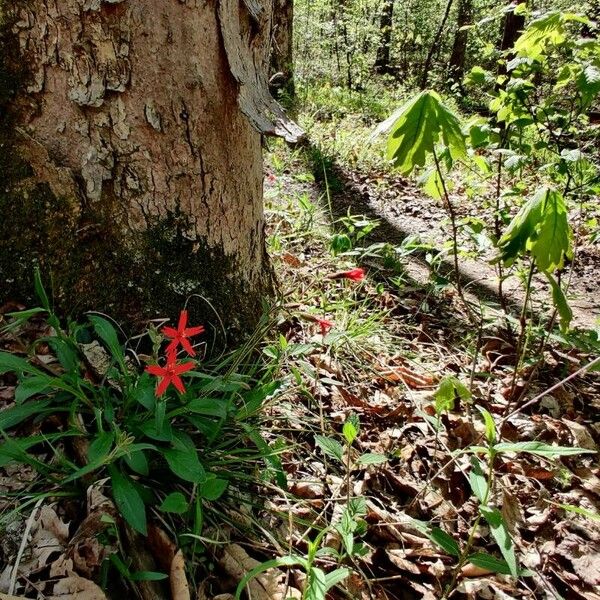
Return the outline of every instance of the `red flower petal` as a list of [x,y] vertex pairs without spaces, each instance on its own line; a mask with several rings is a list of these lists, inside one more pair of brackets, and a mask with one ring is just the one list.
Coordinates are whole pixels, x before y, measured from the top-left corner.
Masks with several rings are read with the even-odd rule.
[[178,336],[178,331],[174,328],[166,326],[164,327],[163,327],[161,331],[163,335],[170,338],[174,338]]
[[180,314],[178,326],[178,330],[181,334],[185,328],[187,324],[188,317],[188,313],[187,310],[182,310]]
[[181,379],[176,375],[174,375],[171,380],[176,389],[181,393],[185,393],[185,388]]
[[173,371],[174,375],[179,375],[186,372],[191,370],[194,368],[195,364],[191,362],[187,363],[181,364],[174,366]]
[[191,344],[188,339],[184,337],[180,341],[182,347],[187,351],[190,356],[195,356],[196,354]]
[[198,335],[204,332],[205,328],[202,326],[198,326],[196,327],[188,328],[185,330],[185,334],[189,337],[194,337],[192,336]]
[[343,273],[343,276],[354,281],[359,281],[365,278],[365,273],[364,269],[360,268],[356,268],[351,270],[350,270]]
[[162,396],[165,392],[167,389],[170,383],[172,378],[168,376],[165,376],[160,382],[156,389],[155,394],[158,397]]
[[145,371],[153,375],[158,376],[164,376],[166,373],[166,369],[157,365],[150,365],[146,367]]
[[175,337],[169,344],[166,349],[165,352],[167,356],[167,363],[175,362],[176,358],[176,351],[180,341],[178,337]]

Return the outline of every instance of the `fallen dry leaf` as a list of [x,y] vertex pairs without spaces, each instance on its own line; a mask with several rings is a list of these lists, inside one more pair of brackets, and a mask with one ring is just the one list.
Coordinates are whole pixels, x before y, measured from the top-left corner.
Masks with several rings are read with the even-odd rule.
[[48,600],[108,600],[101,588],[91,581],[72,573],[70,576],[59,580],[54,586],[53,595],[48,597]]
[[[289,598],[295,598],[300,599],[302,595],[299,590],[287,585],[285,574],[278,569],[270,569],[249,581],[247,587],[253,600],[283,600]],[[229,575],[238,583],[246,574],[261,563],[249,556],[243,548],[237,544],[231,544],[226,547],[219,563]]]
[[380,381],[397,382],[401,382],[411,389],[424,389],[433,387],[435,384],[435,380],[433,377],[423,374],[418,373],[413,370],[403,366],[397,366],[395,367],[391,367],[380,372],[379,377]]
[[180,549],[175,555],[172,561],[170,569],[170,581],[172,600],[190,600],[190,592],[185,571],[185,562],[183,553]]

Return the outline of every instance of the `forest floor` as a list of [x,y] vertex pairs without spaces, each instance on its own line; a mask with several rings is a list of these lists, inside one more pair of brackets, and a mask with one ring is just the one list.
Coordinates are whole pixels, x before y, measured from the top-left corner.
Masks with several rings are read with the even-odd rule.
[[[490,280],[494,271],[482,261],[463,274],[485,285],[476,287],[485,317],[478,337],[452,287],[433,277],[422,256],[404,256],[401,274],[371,252],[357,251],[334,257],[329,248],[340,218],[352,214],[383,222],[361,245],[382,241],[399,244],[407,235],[420,234],[441,247],[447,240],[441,210],[404,180],[379,183],[334,167],[325,173],[302,152],[276,147],[267,178],[267,200],[271,250],[290,314],[278,328],[289,344],[311,348],[287,359],[290,372],[312,373],[303,395],[290,391],[289,400],[273,409],[273,440],[280,434],[296,449],[283,457],[291,494],[269,496],[272,531],[279,531],[284,550],[303,551],[310,527],[334,527],[324,544],[340,546],[337,524],[348,493],[365,499],[367,530],[361,538],[367,549],[365,556],[352,559],[356,572],[348,581],[346,598],[440,598],[454,576],[458,598],[600,598],[596,590],[600,580],[600,483],[597,457],[588,455],[559,459],[523,454],[498,456],[493,501],[511,531],[524,574],[518,581],[466,562],[456,573],[456,558],[432,542],[412,518],[438,525],[463,547],[477,518],[477,501],[468,484],[469,456],[459,452],[481,442],[485,428],[473,405],[485,406],[495,418],[499,438],[508,442],[537,441],[596,450],[600,439],[600,380],[595,373],[563,381],[595,356],[554,342],[545,347],[543,365],[536,356],[519,370],[515,388],[510,388],[514,370],[514,335],[500,313]],[[355,457],[366,451],[389,456],[387,464],[345,470],[323,455],[307,430],[340,438],[342,426],[352,412],[360,417],[361,427]],[[472,383],[473,398],[468,403],[459,399],[436,427],[434,406],[439,383],[448,374]],[[581,303],[575,308],[579,328],[593,323],[598,302],[585,277],[574,276],[572,288]],[[369,271],[367,281],[355,287],[327,279],[329,274],[351,267],[356,260]],[[324,316],[336,324],[319,349],[313,345],[319,337],[305,315]],[[488,526],[474,532],[473,547],[500,557]],[[597,269],[597,253],[584,268]],[[574,505],[589,513],[574,512]]]
[[[492,268],[480,259],[470,271],[466,257],[461,257],[464,281],[472,280],[467,293],[482,319],[474,326],[450,281],[451,267],[431,261],[437,247],[448,246],[444,213],[407,181],[337,167],[309,150],[274,144],[268,156],[265,193],[268,244],[280,290],[280,306],[270,333],[257,349],[281,387],[264,408],[259,431],[273,454],[254,470],[252,490],[236,491],[234,483],[221,501],[206,504],[205,528],[197,538],[204,552],[191,553],[187,533],[153,507],[150,539],[127,543],[137,553],[154,555],[157,570],[168,571],[161,561],[183,546],[191,596],[200,600],[231,600],[242,577],[264,562],[292,556],[299,562],[318,549],[314,565],[330,574],[340,567],[347,576],[326,598],[363,600],[438,599],[451,592],[453,598],[531,598],[600,600],[600,474],[597,451],[600,440],[600,378],[597,372],[578,372],[596,357],[584,327],[593,323],[598,310],[597,288],[587,288],[598,267],[595,249],[584,247],[591,258],[573,278],[578,332],[569,338],[545,335],[548,301],[540,285],[527,359],[517,366],[516,341],[519,308],[508,318],[499,309]],[[0,463],[0,515],[4,529],[0,545],[0,590],[17,589],[26,597],[96,600],[106,597],[91,580],[97,580],[105,557],[98,544],[98,515],[115,515],[101,481],[89,486],[86,503],[54,489],[18,504],[40,479],[33,468]],[[300,598],[307,581],[306,568],[276,564],[248,584],[245,596],[254,600]],[[512,444],[538,443],[539,453],[503,451],[489,464],[482,449],[491,433],[478,408],[489,410],[497,442]],[[480,468],[491,474],[487,504],[504,525],[490,526],[479,517]],[[144,600],[191,597],[157,592],[159,582],[142,582],[126,588]],[[14,406],[15,380],[0,380],[0,405]],[[520,577],[501,574],[509,547],[514,550]],[[354,248],[342,253],[331,252],[340,233],[351,235]],[[367,272],[364,281],[350,281],[339,274],[360,265]],[[471,390],[468,396],[454,387],[448,397],[441,393],[444,381],[459,381]],[[29,330],[29,344],[48,333],[47,325]],[[1,348],[14,348],[13,330],[0,338]],[[358,433],[350,444],[343,435],[349,422]],[[19,564],[19,586],[11,585],[12,565]],[[404,241],[417,233],[425,240],[415,248]],[[380,224],[360,240],[358,235],[376,219]],[[332,329],[324,334],[317,319],[328,319]],[[504,530],[514,542],[497,543]],[[325,597],[304,592],[305,600]],[[570,454],[573,446],[589,453]]]

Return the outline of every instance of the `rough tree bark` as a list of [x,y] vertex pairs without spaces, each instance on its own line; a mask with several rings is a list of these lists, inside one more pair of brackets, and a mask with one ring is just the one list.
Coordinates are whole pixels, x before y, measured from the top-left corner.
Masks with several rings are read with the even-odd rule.
[[448,79],[451,84],[457,83],[461,85],[464,74],[464,70],[468,38],[468,30],[463,28],[471,22],[473,14],[473,5],[472,0],[459,0],[457,16],[457,27],[452,50],[449,62]]
[[261,133],[281,135],[293,141],[301,134],[267,93],[272,1],[268,0],[0,0],[1,35],[0,40],[0,213],[0,303],[9,300],[29,301],[34,263],[39,263],[48,281],[51,276],[54,301],[62,311],[102,310],[129,320],[158,315],[173,316],[189,297],[195,321],[217,322],[215,311],[232,332],[249,329],[261,313],[261,298],[272,289],[263,233]]
[[393,26],[394,0],[384,0],[382,11],[380,17],[380,40],[376,56],[376,60],[374,65],[376,70],[381,73],[386,74],[393,72],[390,60],[390,54]]
[[293,99],[295,91],[293,72],[293,25],[294,5],[293,0],[274,0],[272,43],[271,68],[272,75],[270,88],[283,91],[286,96]]

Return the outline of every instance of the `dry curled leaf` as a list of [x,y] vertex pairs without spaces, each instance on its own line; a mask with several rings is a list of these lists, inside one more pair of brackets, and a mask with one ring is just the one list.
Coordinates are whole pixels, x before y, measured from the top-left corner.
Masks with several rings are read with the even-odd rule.
[[54,586],[53,595],[48,597],[48,600],[108,600],[101,588],[91,581],[72,573],[67,577],[59,580]]
[[[278,569],[271,569],[250,580],[247,586],[252,600],[283,600],[289,598],[301,598],[300,591],[287,585],[285,573]],[[246,574],[261,563],[249,556],[243,548],[237,544],[231,544],[226,547],[220,562],[225,571],[238,583]]]
[[171,563],[170,572],[170,581],[172,600],[190,600],[190,592],[185,571],[185,563],[183,554],[180,549],[175,555]]
[[403,366],[395,366],[384,370],[381,372],[379,377],[381,381],[395,382],[401,382],[411,389],[425,389],[433,387],[435,384],[435,380],[433,377],[419,373],[413,370]]

